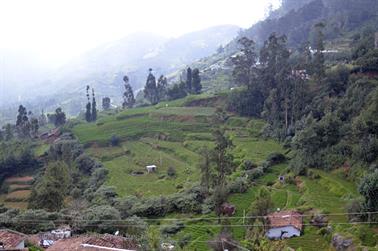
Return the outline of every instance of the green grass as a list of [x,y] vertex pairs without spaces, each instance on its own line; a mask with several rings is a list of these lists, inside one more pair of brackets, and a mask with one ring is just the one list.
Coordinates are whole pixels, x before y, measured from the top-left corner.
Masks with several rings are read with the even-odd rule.
[[[186,103],[194,100],[209,97],[205,95],[201,97],[190,96],[184,99],[162,103],[152,107],[147,107],[128,110],[111,115],[102,113],[97,123],[80,123],[72,129],[82,143],[87,144],[86,152],[92,156],[101,160],[109,172],[107,185],[114,186],[119,196],[136,195],[145,197],[171,194],[192,186],[199,181],[200,175],[198,168],[201,158],[201,150],[203,146],[213,147],[214,143],[212,133],[212,119],[215,109],[207,107],[183,107]],[[269,185],[275,208],[288,209],[301,209],[308,213],[312,210],[327,213],[344,213],[346,204],[350,198],[358,196],[355,185],[343,178],[341,172],[328,172],[313,170],[321,178],[313,179],[301,177],[302,183],[301,187],[291,184],[279,184],[278,179],[279,175],[284,174],[287,168],[287,162],[273,167],[263,177],[259,178],[247,192],[242,194],[232,194],[228,201],[237,207],[234,217],[241,217],[228,221],[234,225],[243,225],[246,221],[242,218],[249,209],[255,198],[257,191],[263,186]],[[262,163],[270,153],[285,151],[281,145],[273,140],[262,139],[259,134],[265,123],[261,120],[243,118],[232,115],[223,126],[235,145],[233,151],[236,161],[250,160],[258,164]],[[178,240],[186,235],[192,235],[188,250],[209,250],[207,241],[213,239],[221,230],[214,221],[186,222],[186,227],[171,238]],[[310,227],[305,227],[303,236],[285,241],[289,247],[307,250],[328,250],[329,242],[317,233],[317,229]],[[244,239],[246,227],[231,227],[234,238],[240,241]],[[112,134],[121,137],[121,145],[117,147],[109,147],[109,141]],[[144,167],[152,163],[159,167],[156,173],[147,174]],[[330,223],[346,222],[346,216],[335,216],[330,218]],[[167,176],[167,170],[170,166],[176,169],[176,177],[172,178]],[[342,233],[348,233],[348,225],[336,229]],[[195,215],[182,215],[178,214],[172,217],[199,217]],[[145,174],[138,176],[133,175],[134,171],[145,172]],[[214,213],[202,216],[205,217],[214,217]],[[164,134],[164,141],[159,137]],[[367,242],[371,239],[370,234]],[[236,172],[233,177],[238,176]]]
[[[211,124],[204,122],[196,122],[196,119],[185,121],[186,120],[176,121],[171,119],[161,118],[156,115],[155,111],[151,111],[151,109],[139,108],[144,112],[137,116],[132,116],[125,119],[118,119],[114,116],[109,116],[105,117],[95,124],[93,123],[82,123],[74,127],[73,132],[79,137],[80,141],[84,144],[90,143],[109,144],[112,135],[116,135],[123,139],[134,140],[144,137],[155,137],[160,133],[166,133],[171,139],[176,140],[182,139],[185,135],[185,132],[197,132],[201,133],[210,131]],[[122,113],[121,115],[125,116],[136,112],[132,110],[129,110]],[[162,112],[170,108],[161,108]]]
[[317,234],[317,229],[314,227],[308,227],[304,229],[304,232],[302,236],[294,238],[292,238],[288,240],[287,241],[288,246],[295,249],[302,248],[303,251],[320,251],[318,250],[327,251],[327,250],[331,251],[330,244],[321,236]]
[[237,157],[254,161],[256,163],[260,163],[265,160],[270,153],[275,152],[284,152],[282,147],[276,141],[260,139],[251,137],[247,138],[243,138],[235,137],[233,142],[236,146],[234,152]]
[[[149,139],[148,140],[127,142],[122,146],[128,149],[130,153],[103,163],[110,170],[109,177],[107,184],[116,187],[116,190],[120,196],[131,195],[136,194],[146,196],[177,193],[176,185],[189,186],[198,180],[199,176],[199,172],[193,164],[200,156],[186,149],[178,143],[170,142],[159,142]],[[158,167],[156,173],[147,173],[144,166],[154,164]],[[173,167],[176,171],[176,177],[172,178],[168,177],[167,173],[168,167]],[[146,174],[136,176],[131,174],[136,171],[140,171]],[[151,144],[156,143],[155,149]]]

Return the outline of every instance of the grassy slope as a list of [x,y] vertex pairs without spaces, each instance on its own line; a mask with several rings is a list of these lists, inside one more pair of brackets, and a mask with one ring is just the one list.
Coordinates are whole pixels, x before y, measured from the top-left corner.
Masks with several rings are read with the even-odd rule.
[[[2,188],[0,192],[0,204],[4,204],[5,207],[19,209],[23,210],[27,209],[28,205],[28,200],[30,196],[32,187],[31,184],[35,176],[39,170],[26,170],[21,173],[18,173],[17,176],[9,177],[2,182],[4,183],[0,183],[0,188]],[[36,141],[31,146],[36,158],[44,154],[48,149],[49,145],[44,143],[40,141]],[[47,130],[45,127],[40,130]]]
[[[198,107],[182,107],[187,99],[157,105],[153,107],[139,108],[126,111],[113,115],[102,115],[100,120],[95,124],[82,123],[74,127],[74,132],[79,138],[81,142],[89,146],[86,150],[89,154],[101,160],[110,171],[108,185],[115,186],[118,193],[122,196],[133,194],[149,196],[178,192],[177,185],[190,186],[199,179],[199,172],[197,166],[200,160],[200,148],[205,145],[212,145],[211,126],[211,116],[214,112],[214,108]],[[312,180],[301,176],[302,186],[277,184],[277,177],[286,170],[287,164],[281,164],[272,168],[270,172],[258,180],[255,185],[243,194],[235,194],[230,196],[230,202],[236,205],[237,209],[235,216],[242,217],[253,201],[256,192],[260,186],[275,183],[270,189],[275,206],[283,209],[300,208],[307,210],[314,210],[326,213],[343,213],[347,199],[356,196],[356,189],[353,183],[346,181],[338,172],[330,173],[314,170],[320,175],[320,179]],[[227,132],[232,138],[235,145],[234,152],[235,157],[240,160],[249,159],[257,163],[262,163],[271,152],[283,152],[282,147],[276,142],[272,140],[265,140],[258,137],[258,133],[264,124],[261,120],[253,120],[232,116],[225,125]],[[207,241],[220,232],[220,227],[216,225],[216,221],[187,222],[186,227],[172,238],[177,240],[186,235],[191,235],[191,240],[188,247],[192,250],[208,250]],[[329,250],[329,240],[317,233],[317,228],[306,226],[302,237],[291,239],[286,242],[288,246],[295,248],[301,247],[305,250]],[[145,171],[146,164],[157,164],[158,172],[154,174],[147,174],[140,176],[130,175],[134,171]],[[245,228],[241,226],[234,226],[232,231],[236,239],[243,240],[245,233]],[[115,134],[122,138],[122,144],[117,147],[107,147],[110,137]],[[176,178],[167,178],[166,171],[169,166],[175,167],[177,174]],[[345,216],[331,216],[329,222],[334,223],[346,222]],[[348,234],[348,226],[333,225],[337,231]],[[242,218],[230,220],[232,225],[241,225],[245,222]],[[168,140],[157,140],[157,134],[168,135]],[[207,215],[191,216],[193,217],[214,217],[214,213]],[[170,215],[169,217],[182,218],[188,215]]]
[[[102,115],[96,124],[81,123],[74,127],[74,132],[82,142],[88,146],[87,153],[101,160],[110,172],[108,184],[115,187],[120,196],[131,195],[138,195],[147,196],[173,193],[178,191],[177,187],[189,187],[199,180],[199,171],[197,167],[201,159],[200,152],[203,146],[212,144],[211,130],[212,126],[212,119],[215,109],[208,107],[181,107],[184,103],[194,98],[190,97],[182,100],[160,104],[154,107],[139,108],[121,112],[115,115]],[[264,160],[271,151],[282,151],[281,146],[271,140],[263,140],[251,135],[257,134],[263,125],[262,121],[233,117],[226,124],[227,132],[231,135],[236,146],[234,150],[239,159],[250,159],[257,162]],[[155,164],[159,167],[156,173],[133,176],[134,171],[144,172],[147,164]],[[109,147],[109,141],[112,135],[117,135],[123,140],[119,147]],[[176,178],[167,178],[167,171],[168,167],[174,167],[177,173]],[[156,136],[160,134],[166,135],[168,140],[158,140]]]

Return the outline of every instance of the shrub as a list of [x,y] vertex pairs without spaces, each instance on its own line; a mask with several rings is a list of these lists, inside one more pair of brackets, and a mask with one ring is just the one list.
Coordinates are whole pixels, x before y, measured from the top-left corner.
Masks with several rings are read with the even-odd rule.
[[103,233],[109,233],[109,232],[113,233],[118,230],[123,231],[128,227],[126,226],[120,228],[121,223],[121,219],[120,212],[116,209],[112,207],[107,205],[101,206],[95,206],[87,209],[82,215],[84,221],[80,221],[78,228],[84,229],[88,231],[93,231]]
[[290,162],[289,167],[291,171],[292,171],[295,176],[302,175],[306,175],[307,173],[307,169],[303,162],[301,157],[300,155],[296,155]]
[[192,239],[192,236],[189,234],[187,234],[183,236],[178,240],[178,246],[179,244],[180,248],[184,248]]
[[270,156],[267,157],[267,161],[268,161],[273,165],[279,164],[287,160],[286,159],[286,158],[284,154],[275,152],[268,155]]
[[100,168],[102,165],[87,155],[86,154],[82,154],[75,160],[76,164],[80,171],[81,171],[86,174],[90,174],[95,168]]
[[257,167],[257,165],[250,160],[245,160],[243,164],[243,169],[246,170],[250,170]]
[[214,208],[214,202],[212,197],[207,197],[209,198],[206,198],[202,204],[201,213],[204,214],[208,214],[212,212]]
[[272,166],[272,162],[271,162],[267,160],[263,162],[261,166],[263,170],[263,172],[267,172],[270,167]]
[[315,179],[319,179],[320,177],[320,175],[311,170],[308,170],[307,173],[307,175],[309,178],[314,180]]
[[359,228],[358,235],[359,239],[361,240],[363,245],[371,247],[373,247],[377,244],[377,240],[375,236],[374,231],[370,228],[368,226],[364,225]]
[[124,222],[126,226],[126,227],[123,231],[129,235],[135,237],[141,238],[145,235],[148,228],[148,226],[146,222],[142,219],[136,216],[134,216],[127,218]]
[[[62,219],[61,215],[57,213],[50,213],[44,210],[27,210],[23,212],[18,214],[16,213],[18,212],[13,212],[17,214],[12,217],[12,221],[11,225],[7,226],[8,227],[24,233],[36,233],[50,230],[56,227],[52,221]],[[12,211],[8,210],[5,214],[11,215]],[[31,225],[30,221],[34,221]]]
[[168,198],[162,197],[154,197],[145,199],[141,200],[138,200],[132,207],[130,211],[130,215],[136,215],[142,217],[161,216],[165,216],[167,212],[171,211],[171,204],[169,200],[166,199]]
[[176,175],[176,171],[174,167],[169,167],[167,171],[167,175],[170,177],[175,177]]
[[102,186],[97,189],[97,190],[93,195],[92,201],[91,202],[97,205],[114,205],[117,195],[116,191],[115,193],[115,188],[113,187],[102,185]]
[[119,146],[121,141],[119,136],[115,135],[112,135],[110,139],[110,145],[114,147],[117,146]]
[[272,186],[276,183],[273,181],[269,181],[265,184],[268,186]]
[[181,230],[185,227],[184,223],[180,222],[174,222],[173,224],[162,227],[161,230],[162,234],[175,234]]
[[321,228],[317,231],[318,236],[319,235],[324,236],[329,234],[329,232],[327,228],[325,227]]
[[243,177],[239,177],[234,180],[236,181],[231,182],[228,187],[230,193],[245,193],[247,191],[248,187],[248,182],[247,178]]
[[176,189],[182,189],[184,186],[182,184],[178,184],[177,186],[176,184]]
[[249,181],[253,181],[260,177],[264,175],[264,172],[262,167],[259,167],[255,168],[256,169],[246,171],[247,176]]

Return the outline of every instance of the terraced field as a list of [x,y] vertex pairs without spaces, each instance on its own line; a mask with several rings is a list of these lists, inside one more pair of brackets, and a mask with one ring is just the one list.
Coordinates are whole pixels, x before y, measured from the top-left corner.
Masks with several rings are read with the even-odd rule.
[[1,190],[6,190],[7,192],[3,194],[0,194],[0,203],[4,203],[5,206],[11,208],[26,209],[28,205],[28,200],[30,196],[31,192],[31,184],[34,178],[30,176],[21,176],[19,177],[11,177],[4,180],[3,185],[3,189]]
[[[201,159],[201,149],[205,146],[211,146],[213,139],[211,132],[213,128],[213,115],[217,109],[209,107],[174,107],[169,101],[165,106],[160,104],[154,107],[132,109],[113,115],[102,115],[101,119],[95,124],[82,123],[74,127],[74,132],[82,143],[86,144],[86,150],[90,155],[99,159],[109,169],[110,173],[107,184],[115,187],[120,196],[132,195],[149,196],[174,193],[184,188],[189,187],[199,180],[199,172],[198,165]],[[233,116],[228,121],[225,128],[235,144],[234,152],[238,159],[249,159],[256,162],[262,161],[272,152],[282,152],[282,147],[274,141],[261,139],[256,136],[264,124],[259,120],[252,120]],[[120,146],[110,147],[110,139],[114,134],[121,139]],[[158,170],[154,173],[147,173],[146,166],[152,164],[156,165]],[[174,169],[177,174],[173,177],[169,177],[167,173],[169,167]]]
[[[158,105],[154,107],[138,108],[111,115],[102,114],[98,123],[80,123],[72,129],[80,141],[86,145],[86,152],[101,161],[110,172],[107,184],[115,187],[120,196],[134,195],[141,196],[154,196],[175,193],[198,182],[200,176],[198,167],[202,146],[213,146],[212,128],[215,109],[206,107],[181,107],[187,101],[179,100]],[[304,250],[330,250],[330,239],[318,233],[318,228],[307,225],[313,212],[330,214],[329,219],[331,226],[340,233],[348,235],[348,231],[360,231],[361,226],[351,226],[346,224],[345,207],[349,200],[358,196],[354,184],[346,180],[340,171],[330,172],[312,170],[320,178],[301,177],[293,183],[280,183],[277,177],[287,173],[287,164],[285,163],[273,167],[250,188],[246,193],[234,194],[229,197],[229,202],[235,205],[237,209],[234,217],[227,220],[235,240],[241,240],[245,238],[247,220],[245,216],[255,198],[256,192],[263,186],[268,186],[275,208],[301,210],[306,215],[303,236],[285,241],[287,245],[296,249],[300,247]],[[233,151],[236,161],[250,160],[258,164],[262,163],[271,152],[285,152],[281,145],[273,140],[260,138],[259,133],[265,123],[260,120],[244,118],[231,115],[223,126],[235,145]],[[222,229],[216,219],[195,221],[182,219],[186,227],[175,235],[169,237],[176,241],[184,237],[190,238],[188,246],[189,250],[209,250],[208,243]],[[118,146],[110,146],[110,137],[117,135],[121,141]],[[147,173],[145,165],[156,164],[158,170],[154,173]],[[215,218],[214,212],[206,215],[190,215],[190,217]],[[378,237],[369,226],[365,231],[373,238]],[[174,177],[168,177],[168,168],[173,168],[176,173]],[[181,219],[189,215],[173,215]],[[237,169],[233,176],[237,176],[241,171]]]

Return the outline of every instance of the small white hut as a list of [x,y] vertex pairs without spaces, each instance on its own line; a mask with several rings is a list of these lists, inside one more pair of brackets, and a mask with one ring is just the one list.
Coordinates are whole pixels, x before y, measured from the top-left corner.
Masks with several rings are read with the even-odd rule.
[[146,168],[148,173],[155,172],[157,168],[157,166],[155,165],[147,165]]

